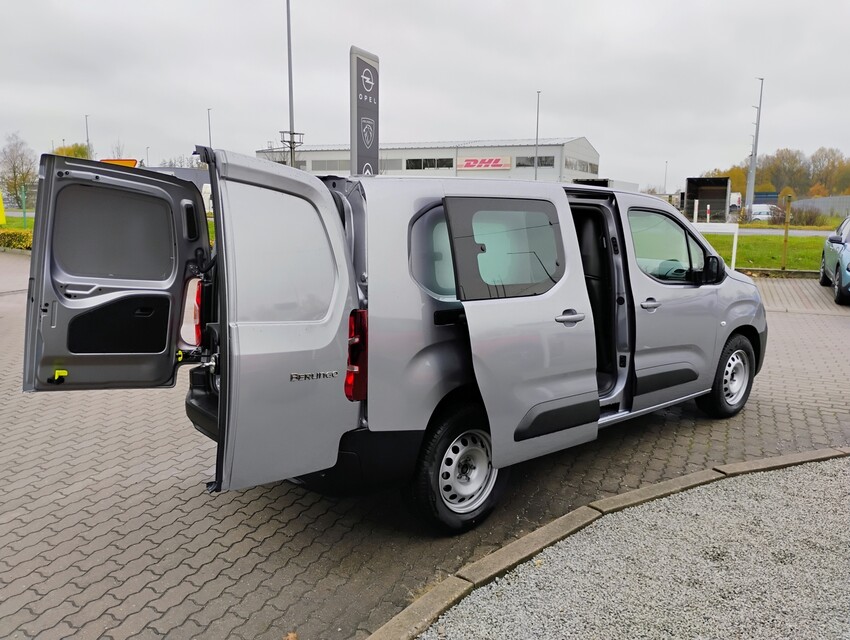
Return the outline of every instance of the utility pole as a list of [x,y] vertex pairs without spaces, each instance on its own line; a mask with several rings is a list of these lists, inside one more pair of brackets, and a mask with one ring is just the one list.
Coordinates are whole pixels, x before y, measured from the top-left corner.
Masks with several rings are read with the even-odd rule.
[[208,126],[208,135],[209,147],[212,148],[211,135],[211,115],[210,115],[212,108],[207,108]]
[[791,194],[786,194],[786,207],[784,225],[784,234],[782,255],[781,262],[781,270],[785,271],[787,264],[787,250],[791,209]]
[[289,111],[289,131],[281,132],[281,140],[284,145],[288,146],[290,153],[290,166],[295,168],[295,149],[303,143],[303,133],[296,133],[294,126],[294,109],[292,59],[291,23],[290,16],[290,0],[287,0],[286,5],[287,41],[288,69]]
[[665,197],[667,194],[667,180],[668,166],[668,162],[666,159],[665,162],[664,184],[664,186],[663,190]]
[[149,155],[149,146],[146,146],[146,167],[148,167],[150,166]]
[[535,143],[534,166],[534,180],[537,181],[538,155],[539,131],[539,115],[540,95],[541,91],[539,89],[537,92],[536,126]]
[[762,103],[764,78],[757,77],[761,84],[760,88],[759,103],[757,108],[757,117],[754,137],[747,182],[746,205],[748,220],[752,215],[752,208],[754,197],[755,180],[758,148],[758,141]]
[[87,113],[85,116],[86,142],[87,153],[90,160],[93,156],[89,136],[89,131],[88,120],[89,116]]

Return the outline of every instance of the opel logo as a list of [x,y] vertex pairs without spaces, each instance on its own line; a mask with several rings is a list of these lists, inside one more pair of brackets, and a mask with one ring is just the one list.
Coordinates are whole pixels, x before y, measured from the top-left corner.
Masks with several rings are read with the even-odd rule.
[[374,86],[374,81],[372,72],[369,68],[365,68],[362,73],[361,80],[363,87],[366,92],[371,92]]

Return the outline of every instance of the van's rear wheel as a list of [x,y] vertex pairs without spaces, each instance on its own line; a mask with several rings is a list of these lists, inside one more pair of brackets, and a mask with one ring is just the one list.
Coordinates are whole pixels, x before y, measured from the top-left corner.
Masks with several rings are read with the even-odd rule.
[[712,388],[709,394],[698,397],[696,401],[699,408],[712,417],[727,418],[736,415],[745,405],[750,393],[755,373],[755,355],[750,341],[742,335],[736,334],[728,340],[722,352],[716,372]]
[[485,411],[479,405],[464,405],[447,414],[425,438],[413,482],[413,497],[419,512],[430,523],[445,531],[457,533],[470,529],[485,519],[496,505],[507,483],[508,469],[495,469],[492,465],[492,447]]

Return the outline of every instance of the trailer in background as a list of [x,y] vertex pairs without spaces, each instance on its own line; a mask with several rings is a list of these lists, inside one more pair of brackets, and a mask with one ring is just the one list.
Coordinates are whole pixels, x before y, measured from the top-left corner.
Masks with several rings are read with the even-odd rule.
[[727,220],[730,214],[729,209],[731,190],[730,179],[726,177],[691,177],[686,180],[684,215],[693,222],[716,222],[720,223],[737,222],[737,212],[732,216],[734,220]]

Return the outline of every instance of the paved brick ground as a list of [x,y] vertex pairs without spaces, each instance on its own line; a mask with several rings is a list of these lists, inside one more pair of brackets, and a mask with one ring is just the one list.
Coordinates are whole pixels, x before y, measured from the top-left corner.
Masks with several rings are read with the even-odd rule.
[[[518,466],[507,499],[484,526],[459,538],[434,538],[421,530],[395,490],[359,498],[326,498],[286,483],[215,495],[205,494],[204,486],[214,462],[214,444],[193,430],[182,411],[185,377],[174,390],[21,394],[22,293],[0,293],[0,496],[0,638],[80,638],[280,638],[295,630],[300,640],[366,637],[441,577],[562,514],[596,499],[721,463],[850,443],[850,408],[837,383],[850,377],[846,346],[850,316],[771,313],[769,355],[746,410],[730,421],[708,421],[690,403],[605,430],[597,442]],[[0,274],[21,273],[19,256],[0,253]]]

